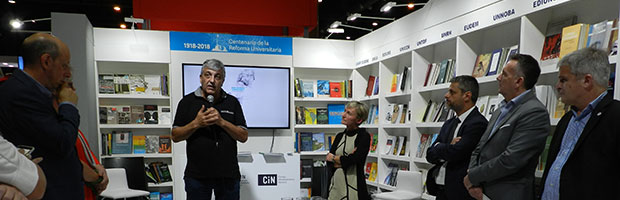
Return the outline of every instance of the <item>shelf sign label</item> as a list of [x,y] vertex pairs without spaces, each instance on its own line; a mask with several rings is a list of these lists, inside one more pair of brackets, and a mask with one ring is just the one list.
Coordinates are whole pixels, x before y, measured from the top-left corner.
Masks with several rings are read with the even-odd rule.
[[206,52],[229,53],[265,54],[278,55],[292,55],[292,38],[283,37],[263,36],[235,35],[230,34],[208,33],[184,32],[178,32],[170,31],[170,49],[180,51],[197,51]]
[[406,45],[402,47],[400,47],[400,52],[402,52],[410,49],[410,45]]
[[382,57],[386,57],[390,55],[391,55],[391,50],[383,53],[382,52]]
[[277,186],[277,174],[258,174],[258,185],[261,186]]
[[493,19],[494,21],[508,17],[515,14],[515,12],[514,7],[513,9],[507,10],[494,15],[493,14]]
[[356,67],[358,65],[361,65],[369,63],[369,60],[368,59],[364,59],[366,60],[359,61],[356,63]]
[[378,60],[378,56],[374,56],[373,58],[372,56],[372,60],[373,62]]
[[464,25],[464,31],[467,31],[472,29],[478,26],[479,26],[479,21],[477,21]]
[[425,38],[423,39],[418,41],[416,44],[418,46],[424,45],[427,41],[427,39]]
[[545,5],[552,2],[557,1],[555,0],[535,0],[534,2],[533,0],[532,7],[533,8],[534,8]]
[[441,38],[447,37],[451,35],[452,35],[452,31],[450,30],[451,31],[447,31],[443,33],[441,33]]

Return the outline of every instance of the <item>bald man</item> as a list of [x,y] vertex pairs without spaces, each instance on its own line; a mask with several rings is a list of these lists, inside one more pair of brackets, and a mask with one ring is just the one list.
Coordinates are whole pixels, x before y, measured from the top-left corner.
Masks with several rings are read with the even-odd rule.
[[[66,44],[50,34],[36,33],[25,39],[21,46],[20,53],[24,61],[24,70],[15,70],[12,76],[0,86],[0,131],[6,139],[16,145],[26,145],[36,147],[31,156],[44,158],[40,165],[47,177],[47,186],[43,199],[84,199],[82,167],[77,155],[75,147],[79,123],[79,113],[76,107],[78,98],[74,90],[65,81],[70,71],[70,51]],[[54,110],[51,91],[61,88],[58,97],[60,104],[57,112]]]

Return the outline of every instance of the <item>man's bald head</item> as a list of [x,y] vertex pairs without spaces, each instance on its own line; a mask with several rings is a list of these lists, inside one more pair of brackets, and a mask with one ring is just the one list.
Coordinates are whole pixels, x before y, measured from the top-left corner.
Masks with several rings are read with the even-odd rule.
[[35,33],[25,39],[21,46],[20,54],[23,58],[25,67],[30,67],[40,62],[41,55],[48,54],[54,59],[59,56],[62,49],[67,48],[65,44],[57,38],[49,34],[43,33]]

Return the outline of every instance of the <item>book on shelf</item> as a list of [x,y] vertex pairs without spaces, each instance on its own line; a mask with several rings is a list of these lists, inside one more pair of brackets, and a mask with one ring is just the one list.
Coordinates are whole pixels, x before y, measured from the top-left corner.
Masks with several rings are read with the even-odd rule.
[[505,66],[510,60],[510,58],[511,56],[516,54],[519,53],[519,45],[513,45],[508,49],[508,53],[503,62],[503,63],[498,70],[500,73],[502,70],[504,65]]
[[114,75],[112,74],[100,74],[98,75],[99,81],[99,94],[113,94],[115,93],[114,80]]
[[329,125],[330,124],[341,124],[342,116],[345,110],[345,105],[343,104],[328,104],[327,107],[329,116],[328,114]]
[[108,122],[108,108],[105,106],[99,106],[99,123],[102,124],[107,124]]
[[131,107],[129,106],[117,106],[118,122],[118,124],[129,124],[132,122],[131,119]]
[[618,18],[616,18],[612,23],[611,33],[609,42],[608,46],[609,56],[613,56],[617,55],[618,49],[618,31],[619,33],[618,24]]
[[302,159],[300,160],[301,170],[300,168],[301,174],[300,172],[301,177],[299,178],[310,178],[312,177],[312,173],[313,161],[312,159]]
[[136,154],[142,154],[146,153],[145,144],[145,136],[143,135],[133,135],[132,141],[133,145],[133,153]]
[[113,137],[111,147],[111,153],[114,154],[131,154],[132,150],[132,133],[128,131],[118,131],[120,132],[113,131],[112,134]]
[[613,21],[604,20],[604,21],[591,25],[589,30],[588,31],[588,35],[586,45],[587,47],[591,47],[593,48],[607,50],[611,34],[612,24],[613,26]]
[[158,112],[158,105],[144,105],[144,112],[145,124],[158,124],[159,122],[158,117],[159,119]]
[[368,180],[368,181],[373,182],[375,182],[377,175],[377,169],[378,167],[377,162],[372,162],[371,167],[370,174]]
[[373,91],[374,84],[375,78],[375,76],[370,75],[368,79],[368,81],[365,95],[367,96],[371,96]]
[[445,59],[447,60],[443,60],[440,64],[437,64],[441,67],[439,67],[439,71],[437,79],[435,83],[436,84],[441,84],[446,82],[446,76],[448,72],[449,64],[450,63],[449,60],[451,59]]
[[388,173],[384,181],[384,184],[392,186],[396,186],[396,182],[397,176],[399,169],[398,165],[397,165],[393,163],[389,163],[388,166]]
[[161,76],[159,75],[144,75],[144,80],[146,83],[146,89],[145,94],[150,95],[162,95],[161,88]]
[[375,76],[375,81],[373,91],[373,95],[378,95],[379,93],[379,76],[377,76],[376,78]]
[[429,100],[426,107],[421,120],[419,121],[424,122],[428,121],[427,120],[428,115],[429,117],[429,111],[431,111],[431,109],[433,105],[433,104],[432,100]]
[[391,116],[391,123],[393,124],[397,122],[399,118],[401,110],[402,110],[403,105],[401,104],[393,104],[393,110]]
[[501,56],[503,49],[499,48],[501,49],[497,49],[492,52],[491,55],[489,63],[489,69],[486,75],[488,76],[492,75],[496,75],[498,72],[499,65],[503,62],[500,62]]
[[402,106],[399,117],[398,121],[400,124],[404,124],[406,121],[410,121],[408,119],[409,108],[408,110],[408,104],[401,104]]
[[388,124],[392,122],[393,115],[394,111],[394,109],[398,109],[399,108],[394,108],[395,106],[396,105],[391,103],[389,104],[388,104],[386,109],[385,111],[386,115],[385,116],[385,124],[386,122]]
[[370,146],[370,150],[368,150],[372,153],[375,153],[377,148],[378,138],[378,134],[376,133],[371,133],[370,135],[371,137],[370,144],[371,142]]
[[305,97],[315,97],[316,90],[316,80],[302,79],[301,82],[302,96]]
[[172,119],[171,110],[170,106],[158,106],[159,122],[157,123],[161,124],[170,125],[172,124]]
[[326,138],[327,139],[326,142],[327,142],[326,147],[325,145],[326,150],[330,150],[333,145],[333,143],[335,139],[335,135],[330,135],[326,136]]
[[329,118],[328,109],[326,108],[316,108],[316,124],[329,124]]
[[305,125],[306,124],[317,124],[317,110],[316,108],[312,108],[306,107],[304,110]]
[[144,106],[142,105],[132,105],[131,107],[130,105],[131,113],[130,119],[132,124],[143,124],[144,122]]
[[300,132],[299,135],[299,141],[300,149],[299,147],[300,152],[303,151],[312,151],[313,146],[312,145],[312,134],[314,133],[308,132]]
[[385,148],[383,154],[388,155],[393,151],[394,146],[396,142],[396,137],[394,136],[387,136]]
[[340,82],[330,81],[332,82],[329,82],[330,97],[343,97],[342,94],[342,86]]
[[569,26],[562,29],[562,36],[559,59],[560,58],[586,46],[587,39],[589,28],[589,24],[581,23]]
[[325,147],[326,144],[325,139],[325,133],[313,133],[312,136],[312,151],[326,151],[328,148]]
[[488,120],[490,119],[493,113],[498,107],[500,103],[503,99],[503,97],[501,97],[498,95],[496,96],[491,96],[489,97],[488,108],[487,113],[486,111],[485,116],[487,119]]
[[541,63],[544,61],[556,59],[560,56],[559,55],[561,44],[561,37],[562,37],[561,33],[557,33],[557,34],[546,36],[542,51],[540,61],[541,59]]
[[491,57],[491,53],[486,53],[478,56],[475,63],[473,73],[472,71],[472,76],[477,78],[486,76],[486,75],[488,71]]
[[365,179],[368,180],[370,176],[372,166],[372,162],[366,162],[364,172]]
[[390,92],[393,93],[397,91],[397,85],[399,77],[399,75],[397,74],[393,74],[392,77],[390,88]]
[[416,154],[417,159],[418,158],[422,158],[425,157],[427,146],[430,134],[422,134],[420,137],[420,141],[418,145],[418,150]]
[[476,106],[479,110],[480,113],[484,116],[488,108],[489,96],[481,96],[477,98]]
[[296,116],[296,124],[305,124],[305,107],[301,106],[296,106],[295,112]]
[[159,151],[159,136],[157,135],[147,135],[145,138],[145,153],[158,153]]
[[295,91],[294,96],[297,97],[302,97],[301,86],[300,80],[299,78],[295,78],[294,81],[294,87]]
[[317,80],[317,97],[330,97],[330,82],[327,80]]
[[346,92],[344,96],[347,98],[352,98],[353,96],[352,97],[353,85],[353,80],[345,80],[345,86]]
[[117,94],[130,94],[130,88],[129,83],[130,85],[130,79],[128,74],[115,74],[114,77],[114,93]]
[[373,122],[373,120],[374,110],[376,106],[375,104],[371,104],[369,107],[369,111],[368,116],[366,120],[366,124],[372,124]]
[[144,75],[136,74],[130,74],[129,77],[130,94],[135,95],[141,95],[145,94],[147,85],[145,80],[145,76]]
[[431,74],[431,72],[433,69],[433,67],[434,63],[429,63],[427,68],[426,75],[424,81],[424,85],[422,86],[427,86],[429,82],[429,78]]
[[160,192],[150,192],[149,196],[149,200],[160,200]]
[[171,153],[171,136],[169,135],[163,135],[159,136],[159,153]]
[[404,138],[403,137],[402,141],[399,154],[397,155],[402,156],[408,157],[409,155],[409,147],[408,143],[409,143],[407,139],[407,136],[403,136]]
[[400,85],[400,89],[401,91],[405,91],[407,85],[410,85],[408,77],[411,69],[411,67],[409,67],[405,66],[403,70],[403,71],[400,76],[401,78]]
[[160,196],[160,200],[173,200],[173,198],[172,193],[161,193]]
[[398,136],[393,136],[395,139],[395,141],[392,147],[392,151],[388,154],[391,155],[398,155],[400,146],[401,145],[402,137]]

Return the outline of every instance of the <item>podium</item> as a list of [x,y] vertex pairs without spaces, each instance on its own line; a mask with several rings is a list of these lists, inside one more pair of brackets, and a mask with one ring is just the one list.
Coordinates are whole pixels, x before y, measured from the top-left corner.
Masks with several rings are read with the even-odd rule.
[[299,154],[265,153],[258,154],[240,153],[238,155],[240,174],[241,172],[240,191],[240,200],[268,200],[291,199],[296,199],[300,194],[300,159]]

